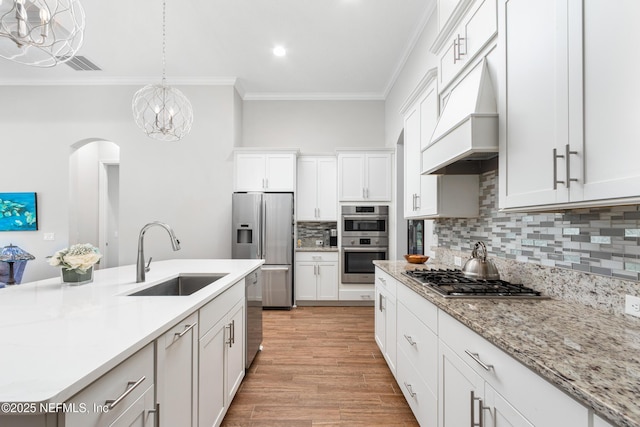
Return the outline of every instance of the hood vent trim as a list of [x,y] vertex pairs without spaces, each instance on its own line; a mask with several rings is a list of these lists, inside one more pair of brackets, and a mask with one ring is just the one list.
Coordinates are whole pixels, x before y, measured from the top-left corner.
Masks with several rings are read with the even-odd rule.
[[423,159],[422,174],[468,173],[476,174],[478,169],[476,162],[482,162],[496,157],[498,152],[498,118],[495,95],[487,67],[486,60],[483,60],[453,89],[439,119],[429,144],[423,153]]

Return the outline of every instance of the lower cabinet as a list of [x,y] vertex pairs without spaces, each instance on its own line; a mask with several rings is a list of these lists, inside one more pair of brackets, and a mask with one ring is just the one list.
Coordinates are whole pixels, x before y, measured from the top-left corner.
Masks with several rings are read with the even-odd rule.
[[394,376],[396,376],[397,348],[396,331],[396,291],[397,281],[389,275],[376,268],[375,279],[375,310],[374,314],[375,332],[375,340]]
[[336,301],[339,299],[338,286],[338,252],[296,252],[295,284],[296,290],[295,295],[296,301]]
[[124,427],[133,426],[151,426],[155,424],[157,414],[154,399],[155,392],[154,379],[154,345],[151,343],[121,363],[66,402],[67,407],[79,409],[72,411],[59,412],[58,427],[79,427],[102,426]]
[[465,426],[488,427],[555,427],[576,426],[611,427],[608,423],[579,402],[494,345],[381,269],[376,266],[376,279],[375,338],[408,403],[421,426],[456,427]]
[[186,427],[197,427],[196,413],[198,345],[198,313],[194,313],[168,331],[156,341],[157,396],[162,413],[160,420],[160,427],[169,427],[178,425]]
[[219,426],[244,376],[244,280],[226,291],[217,298],[200,309],[200,324],[198,384],[198,426],[203,427]]
[[[544,427],[589,426],[589,410],[577,401],[447,314],[439,310],[439,333],[440,345],[439,354],[441,390],[440,397],[440,418],[444,426],[472,425],[469,423],[480,423],[480,417],[488,421],[480,425],[512,426],[539,426]],[[469,408],[468,412],[459,408]]]

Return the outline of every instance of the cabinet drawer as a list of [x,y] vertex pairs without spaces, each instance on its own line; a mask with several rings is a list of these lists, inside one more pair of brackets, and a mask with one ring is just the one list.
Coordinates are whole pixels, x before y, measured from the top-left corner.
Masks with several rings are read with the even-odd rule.
[[437,426],[437,421],[438,407],[436,394],[434,394],[418,374],[402,349],[400,349],[397,356],[398,360],[397,367],[397,377],[398,385],[410,406],[414,415],[421,426]]
[[397,299],[404,304],[407,309],[411,312],[426,326],[435,334],[438,335],[438,310],[436,306],[404,285],[398,286]]
[[[449,315],[440,310],[439,315],[439,338],[444,342],[466,363],[535,425],[563,425],[558,419],[574,420],[569,424],[576,425],[587,425],[588,409],[556,387]],[[562,414],[549,412],[548,408],[562,408]]]
[[376,286],[380,286],[381,288],[386,290],[388,294],[394,297],[396,296],[397,280],[390,275],[380,269],[380,268],[376,267],[375,272],[375,280]]
[[296,262],[338,262],[339,255],[337,251],[333,252],[296,252]]
[[406,357],[416,369],[417,372],[429,387],[433,394],[437,394],[438,368],[438,338],[436,334],[426,326],[399,300],[397,307],[397,336],[398,348],[403,351]]
[[204,306],[199,311],[199,337],[202,338],[219,320],[223,318],[228,311],[230,307],[232,307],[240,300],[244,298],[245,292],[245,279],[242,279]]
[[146,390],[154,385],[154,344],[149,344],[107,373],[66,402],[76,408],[86,408],[86,411],[66,412],[63,416],[62,427],[68,427],[102,425],[109,425],[121,415],[144,394]]

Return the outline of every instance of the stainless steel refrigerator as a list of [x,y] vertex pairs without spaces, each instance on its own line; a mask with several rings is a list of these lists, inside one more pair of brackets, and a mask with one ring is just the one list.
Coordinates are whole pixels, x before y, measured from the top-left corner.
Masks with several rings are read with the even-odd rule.
[[290,309],[293,304],[293,238],[294,234],[293,193],[233,193],[232,206],[232,259],[265,259],[262,269],[263,274],[262,305],[267,308],[281,308]]

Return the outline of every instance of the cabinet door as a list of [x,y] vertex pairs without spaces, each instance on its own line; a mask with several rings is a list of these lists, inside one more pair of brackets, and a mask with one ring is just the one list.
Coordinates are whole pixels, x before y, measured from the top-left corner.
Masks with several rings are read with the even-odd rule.
[[567,0],[501,0],[499,12],[501,56],[505,62],[501,76],[499,92],[500,136],[500,203],[502,208],[541,205],[568,202],[568,193],[565,186],[553,182],[562,180],[566,173],[565,162],[560,158],[554,158],[552,150],[557,149],[559,155],[563,155],[568,139],[567,6]]
[[199,390],[198,397],[198,425],[201,427],[212,427],[220,424],[226,411],[225,402],[225,351],[227,331],[225,319],[223,318],[210,329],[199,341],[199,379],[198,386]]
[[295,189],[296,167],[295,169],[296,162],[295,155],[283,153],[284,154],[270,154],[266,155],[265,189],[272,191],[294,191]]
[[397,358],[397,344],[396,311],[397,309],[395,297],[388,295],[385,301],[385,358],[393,375],[396,376]]
[[316,291],[318,300],[338,300],[339,296],[338,291],[338,263],[317,263],[317,269],[318,273],[317,278],[317,284]]
[[339,197],[340,201],[359,201],[364,200],[365,183],[364,178],[365,174],[364,161],[364,155],[359,153],[346,153],[338,155],[339,191]]
[[[577,16],[584,16],[583,31],[575,31],[584,35],[584,42],[577,47],[584,47],[584,111],[577,111],[577,116],[580,120],[584,113],[584,155],[572,156],[571,175],[584,182],[583,194],[571,194],[572,199],[596,200],[640,196],[640,169],[638,160],[640,156],[640,128],[637,124],[637,116],[640,109],[640,81],[638,77],[640,70],[640,62],[629,57],[628,44],[623,41],[640,39],[640,28],[637,24],[637,19],[640,15],[640,2],[632,0],[617,1],[614,8],[606,1],[589,1],[579,2],[585,10]],[[581,146],[571,144],[580,153]],[[583,161],[584,173],[579,172]],[[576,184],[575,189],[580,192],[580,186]],[[579,120],[578,127],[583,123]]]
[[385,304],[386,303],[385,296],[381,287],[376,284],[375,289],[375,300],[374,323],[374,334],[375,340],[383,356],[386,351],[386,335]]
[[405,115],[404,122],[404,200],[405,203],[404,212],[405,218],[410,218],[418,216],[418,198],[420,194],[421,173],[421,152],[420,145],[421,141],[420,124],[420,105],[419,103]]
[[316,300],[316,280],[317,264],[314,262],[296,262],[295,279],[295,287],[296,291],[295,296],[296,300]]
[[157,425],[156,419],[159,415],[154,400],[154,391],[152,386],[145,391],[145,393],[135,402],[116,420],[111,424],[109,424],[109,427],[147,427]]
[[[335,158],[319,158],[317,164],[317,199],[318,219],[322,221],[337,221],[337,209],[338,204],[337,191],[337,162]],[[300,196],[300,190],[296,195]]]
[[226,385],[225,389],[226,393],[226,407],[229,407],[233,398],[241,383],[245,373],[245,364],[244,359],[245,355],[244,346],[244,334],[245,322],[244,301],[241,301],[231,309],[227,318],[227,323],[230,335],[226,347]]
[[485,399],[483,402],[483,406],[491,409],[483,412],[485,420],[483,425],[490,425],[496,427],[534,427],[534,425],[530,422],[497,392],[489,385],[485,384]]
[[372,201],[391,201],[391,155],[387,153],[382,153],[378,154],[366,154],[366,178],[367,178],[365,195],[367,200]]
[[236,155],[235,162],[235,169],[236,191],[260,191],[265,189],[265,183],[266,169],[265,156],[262,154],[242,153]]
[[[484,380],[455,354],[446,344],[440,341],[439,350],[440,359],[439,364],[440,386],[439,394],[440,398],[439,427],[456,427],[474,425],[479,422],[479,401],[474,399],[483,399],[483,392]],[[474,413],[472,418],[471,407]]]
[[195,312],[193,315],[181,322],[159,338],[157,343],[158,385],[158,399],[162,409],[161,426],[169,427],[178,425],[189,426],[196,426],[195,409],[197,386],[195,374],[197,363],[197,324],[198,316]]
[[318,167],[318,160],[314,158],[298,158],[297,179],[296,206],[296,218],[300,221],[309,221],[318,220]]

